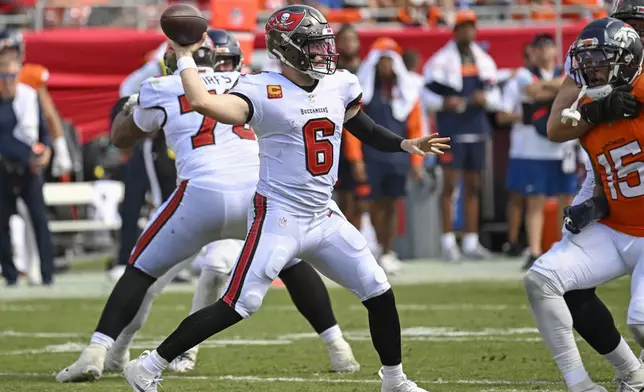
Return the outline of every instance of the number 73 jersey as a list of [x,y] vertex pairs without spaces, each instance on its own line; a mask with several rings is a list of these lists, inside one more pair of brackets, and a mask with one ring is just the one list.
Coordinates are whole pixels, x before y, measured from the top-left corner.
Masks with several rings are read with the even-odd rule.
[[327,208],[337,176],[339,154],[346,108],[360,103],[362,93],[357,78],[348,72],[338,70],[335,74],[326,76],[309,88],[298,86],[279,73],[263,72],[256,74],[242,75],[230,93],[243,98],[250,105],[249,122],[258,136],[260,157],[260,177],[257,188],[259,193],[292,211],[308,214],[319,212]]
[[[179,180],[190,179],[200,176],[207,176],[214,181],[236,183],[257,181],[259,161],[256,137],[249,125],[238,125],[234,126],[218,123],[213,119],[199,114],[190,107],[179,74],[147,79],[141,86],[138,105],[150,119],[140,118],[141,110],[133,116],[140,128],[137,118],[142,124],[154,122],[154,127],[163,129],[168,147],[175,153],[177,170]],[[238,79],[240,73],[234,72],[209,73],[199,74],[210,94],[225,94]]]
[[[580,139],[592,162],[595,173],[599,177],[609,204],[610,211],[608,217],[599,221],[619,232],[638,237],[644,237],[644,115],[631,120],[619,120],[609,124],[601,124],[596,126]],[[644,79],[640,76],[634,81],[632,93],[637,97],[640,102],[644,101]]]

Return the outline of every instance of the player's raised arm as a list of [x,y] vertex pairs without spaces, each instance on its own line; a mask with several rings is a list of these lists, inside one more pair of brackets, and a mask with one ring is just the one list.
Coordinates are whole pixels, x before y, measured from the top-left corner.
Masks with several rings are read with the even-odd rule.
[[[246,101],[238,96],[230,94],[218,95],[210,95],[199,75],[196,64],[192,56],[193,52],[201,47],[203,40],[195,44],[188,46],[183,46],[171,41],[171,45],[174,47],[177,58],[177,65],[186,96],[190,105],[194,110],[203,115],[212,118],[221,123],[234,125],[246,123],[251,109]],[[206,33],[204,33],[204,39],[206,39]]]
[[355,105],[348,108],[345,115],[345,121],[344,128],[365,144],[384,152],[407,152],[411,154],[424,156],[427,151],[436,154],[444,154],[442,150],[451,148],[446,143],[450,141],[450,137],[438,137],[438,133],[414,139],[404,139],[386,128],[375,123],[374,120],[361,110],[359,105]]

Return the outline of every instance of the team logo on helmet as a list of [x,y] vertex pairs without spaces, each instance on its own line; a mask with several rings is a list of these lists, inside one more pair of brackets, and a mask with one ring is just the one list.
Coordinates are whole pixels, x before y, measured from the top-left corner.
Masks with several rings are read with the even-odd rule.
[[636,41],[640,38],[636,31],[629,25],[625,23],[623,27],[622,27],[615,33],[614,38],[617,41],[623,42],[624,44],[628,44],[632,41]]
[[286,32],[290,32],[296,29],[304,18],[306,13],[279,12],[272,16],[269,20],[266,25],[266,31],[275,30]]

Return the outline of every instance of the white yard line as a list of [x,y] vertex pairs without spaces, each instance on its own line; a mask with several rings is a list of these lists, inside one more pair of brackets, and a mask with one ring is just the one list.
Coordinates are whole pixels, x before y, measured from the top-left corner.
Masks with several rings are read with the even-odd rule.
[[[412,327],[401,330],[404,341],[453,342],[483,342],[540,343],[541,339],[535,328],[518,328],[502,329],[488,328],[476,331],[470,331],[453,328]],[[44,346],[17,350],[0,351],[0,356],[14,356],[79,352],[84,348],[90,333],[81,333],[67,332],[63,333],[51,332],[20,332],[7,330],[0,332],[0,339],[63,339],[68,340]],[[301,340],[320,339],[316,333],[292,333],[277,336],[257,337],[237,337],[230,339],[210,339],[202,344],[201,348],[216,348],[230,346],[280,346],[293,344]],[[165,336],[140,335],[133,345],[132,349],[149,349],[156,346],[163,340]],[[344,335],[348,341],[370,341],[369,330],[362,330],[344,331]]]
[[[520,282],[522,274],[519,268],[520,260],[499,259],[488,261],[465,262],[458,264],[426,260],[422,261],[406,262],[403,271],[390,279],[393,286],[435,283],[490,282]],[[105,272],[90,272],[86,273],[71,273],[57,276],[57,283],[52,287],[29,287],[21,282],[21,286],[0,292],[0,302],[42,298],[46,299],[61,298],[104,298],[109,295],[115,282],[109,280]],[[194,292],[194,285],[171,285],[163,292]],[[337,285],[324,278],[329,288],[337,288]]]
[[[486,389],[479,391],[482,392],[532,392],[535,390],[533,389],[501,389],[494,388],[490,389]],[[554,389],[539,389],[540,392],[564,392],[564,390],[562,389],[552,390]]]
[[[164,378],[171,379],[196,380],[226,381],[245,382],[272,383],[338,383],[361,384],[374,384],[381,382],[377,379],[351,379],[337,378],[339,379],[321,377],[317,378],[283,377],[236,376],[232,375],[218,376],[195,376],[173,375],[164,375]],[[547,381],[541,380],[520,380],[516,381],[508,380],[467,379],[453,380],[446,380],[439,379],[435,380],[416,380],[416,382],[424,384],[457,385],[490,385],[517,386],[556,385],[561,384],[558,382]],[[0,377],[34,378],[45,377],[54,377],[56,373],[0,372]],[[108,374],[103,376],[105,378],[119,378],[123,376],[116,374]],[[505,390],[498,390],[505,392],[512,392]],[[491,392],[494,390],[486,390]]]
[[[486,304],[478,305],[461,303],[443,304],[411,304],[399,303],[397,307],[399,311],[487,311],[524,310],[528,310],[528,305]],[[50,305],[21,305],[17,303],[0,302],[0,312],[39,312],[52,310]],[[187,312],[190,308],[189,304],[183,305],[156,305],[152,308],[156,311],[170,311]],[[271,312],[275,311],[280,312],[298,312],[294,305],[267,305],[262,308],[262,310]],[[83,305],[78,309],[81,311],[96,311],[96,306]],[[358,305],[352,305],[347,308],[353,311],[365,311],[364,306]]]

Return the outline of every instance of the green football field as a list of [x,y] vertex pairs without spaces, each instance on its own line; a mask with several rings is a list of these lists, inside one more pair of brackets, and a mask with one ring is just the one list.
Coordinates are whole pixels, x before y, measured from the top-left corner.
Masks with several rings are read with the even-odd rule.
[[[406,375],[429,391],[449,392],[470,391],[565,391],[560,375],[535,329],[520,279],[519,262],[499,261],[450,265],[439,263],[414,263],[399,277],[392,279],[400,312],[403,331],[403,360]],[[254,316],[202,344],[196,371],[185,375],[166,373],[161,392],[247,391],[270,392],[339,391],[348,392],[379,391],[378,358],[369,340],[366,311],[354,296],[332,285],[330,291],[337,318],[362,367],[359,373],[348,375],[331,374],[325,347],[294,308],[284,288],[272,288],[266,298],[263,309]],[[95,384],[57,384],[54,379],[56,372],[74,361],[83,345],[88,342],[112,283],[100,272],[62,276],[53,289],[21,287],[10,290],[0,287],[0,392],[47,391],[131,391],[119,374],[109,374]],[[154,348],[188,313],[191,302],[190,286],[175,285],[157,299],[148,323],[138,337],[132,355]],[[629,280],[623,279],[599,290],[600,295],[610,307],[621,330],[626,334],[625,321],[629,295]],[[584,343],[579,342],[587,367],[593,378],[611,389],[612,369]]]

